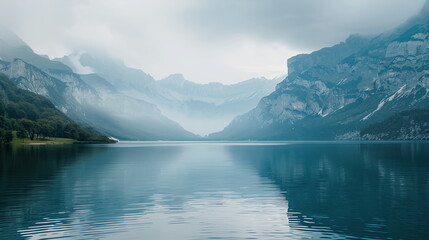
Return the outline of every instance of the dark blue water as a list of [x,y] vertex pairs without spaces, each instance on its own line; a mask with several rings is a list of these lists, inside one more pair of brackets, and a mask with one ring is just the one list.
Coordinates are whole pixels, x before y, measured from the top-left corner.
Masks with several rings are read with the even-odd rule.
[[145,143],[137,142],[111,145],[57,146],[28,146],[0,148],[0,239],[200,239],[427,239],[429,235],[429,143],[213,143]]

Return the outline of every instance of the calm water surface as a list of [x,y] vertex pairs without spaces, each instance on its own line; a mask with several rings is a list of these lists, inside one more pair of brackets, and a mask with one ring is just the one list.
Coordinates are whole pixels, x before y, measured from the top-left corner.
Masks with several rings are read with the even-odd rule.
[[235,239],[429,239],[429,143],[337,143],[333,142],[317,143],[290,142],[262,143],[189,143],[126,142],[112,145],[56,146],[28,146],[0,148],[0,239]]

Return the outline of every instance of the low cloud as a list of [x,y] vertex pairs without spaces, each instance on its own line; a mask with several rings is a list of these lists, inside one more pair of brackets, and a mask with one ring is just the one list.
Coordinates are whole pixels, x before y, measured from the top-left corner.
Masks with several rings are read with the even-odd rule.
[[301,0],[163,0],[153,1],[125,0],[121,1],[111,0],[38,0],[1,0],[0,21],[15,32],[40,54],[46,54],[53,58],[76,52],[91,50],[103,51],[114,57],[122,59],[127,65],[139,68],[159,79],[173,73],[183,73],[188,79],[198,82],[220,81],[226,84],[260,76],[274,77],[286,73],[286,59],[301,52],[308,52],[343,40],[351,33],[375,34],[392,28],[418,12],[425,0]]
[[262,1],[256,0],[202,0],[190,10],[189,26],[193,26],[198,32],[211,39],[218,39],[236,37],[251,37],[266,41],[274,41],[281,42],[294,49],[311,50],[336,43],[355,33],[366,34],[376,34],[394,27],[400,24],[419,12],[426,0],[342,0],[322,0],[318,1],[308,0],[293,1],[289,0],[266,0]]

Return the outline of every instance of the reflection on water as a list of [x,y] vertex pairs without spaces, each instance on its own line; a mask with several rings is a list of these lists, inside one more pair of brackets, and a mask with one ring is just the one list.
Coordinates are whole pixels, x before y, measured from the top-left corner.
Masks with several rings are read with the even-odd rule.
[[429,225],[426,218],[429,214],[429,143],[385,143],[381,144],[341,143],[249,143],[136,143],[109,145],[75,146],[27,146],[12,148],[0,148],[0,239],[44,239],[48,238],[85,239],[89,238],[102,239],[239,239],[251,238],[267,239],[338,238],[421,239],[429,234]]
[[420,239],[429,233],[429,225],[427,219],[429,215],[429,144],[410,143],[394,144],[389,144],[303,144],[282,148],[275,147],[260,149],[231,149],[231,154],[236,161],[251,166],[259,171],[259,175],[273,180],[285,196],[289,203],[288,216],[291,228],[306,231],[326,231],[363,238],[387,238]]

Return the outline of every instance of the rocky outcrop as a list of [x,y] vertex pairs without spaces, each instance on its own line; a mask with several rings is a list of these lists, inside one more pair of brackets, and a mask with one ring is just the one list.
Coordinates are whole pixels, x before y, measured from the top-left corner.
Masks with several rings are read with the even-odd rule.
[[256,108],[248,113],[236,118],[224,131],[210,136],[216,139],[342,139],[349,137],[355,139],[359,131],[369,125],[383,120],[396,113],[407,110],[421,108],[429,108],[429,15],[426,11],[391,32],[374,37],[367,37],[356,35],[337,45],[310,54],[300,55],[292,58],[288,61],[289,73],[288,77],[278,85],[276,91],[261,100]]
[[143,100],[134,98],[121,94],[113,88],[103,88],[93,87],[86,83],[79,74],[74,73],[66,65],[37,55],[28,46],[19,46],[20,49],[25,49],[25,54],[17,54],[23,58],[12,58],[12,54],[20,51],[0,42],[0,57],[11,61],[0,61],[0,72],[8,76],[18,87],[41,95],[49,99],[57,108],[77,122],[94,128],[103,133],[120,139],[141,140],[186,140],[197,139],[195,135],[183,129],[180,125],[164,116],[156,106]]

